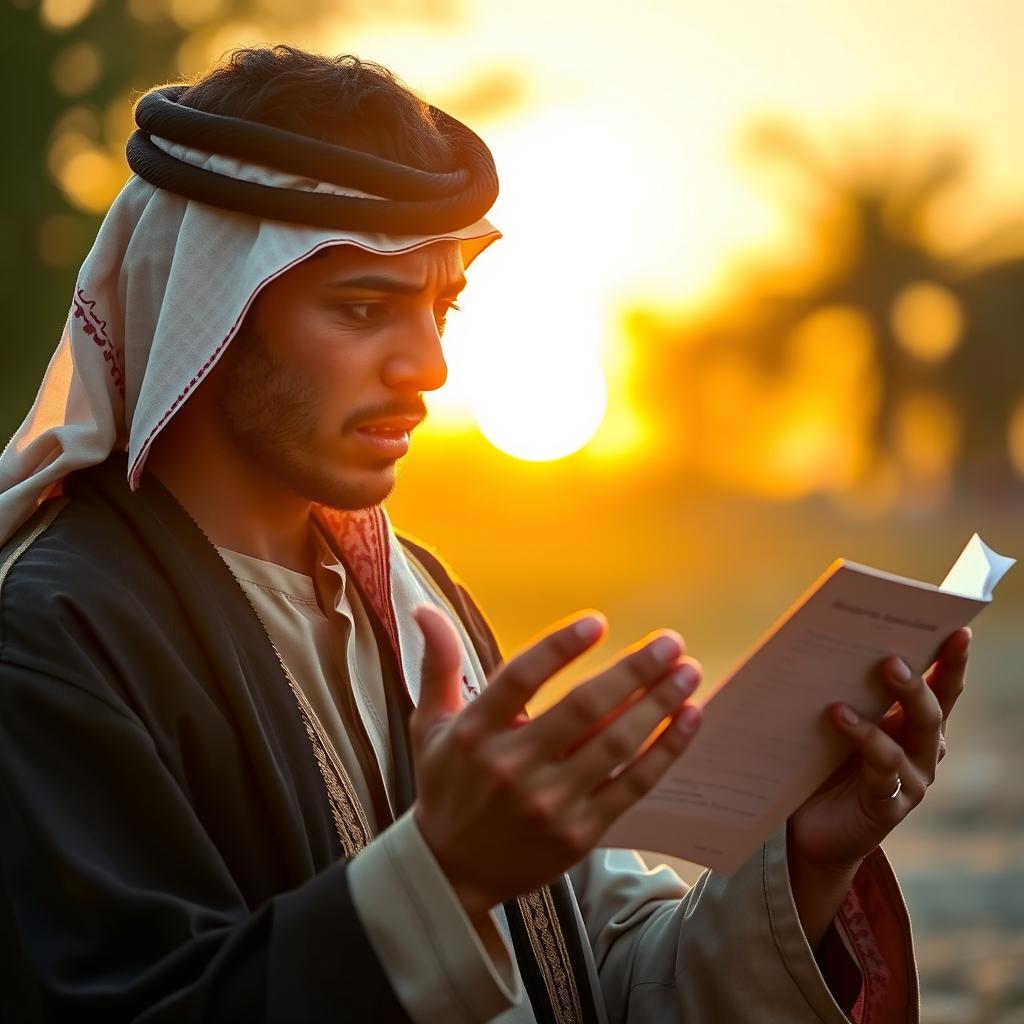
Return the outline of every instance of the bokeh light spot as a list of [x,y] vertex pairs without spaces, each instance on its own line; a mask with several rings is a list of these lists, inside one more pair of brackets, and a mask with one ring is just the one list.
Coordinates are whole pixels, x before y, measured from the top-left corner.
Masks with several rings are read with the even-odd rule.
[[891,323],[893,331],[900,344],[908,353],[924,362],[937,363],[946,359],[960,343],[964,326],[964,314],[959,299],[948,289],[932,282],[916,282],[902,288],[893,302],[891,310]]
[[103,116],[103,133],[106,143],[113,150],[120,151],[124,148],[129,137],[135,129],[134,114],[134,100],[139,96],[137,92],[129,90],[122,93],[108,104]]
[[58,269],[72,267],[80,263],[90,246],[92,239],[92,224],[70,214],[56,214],[45,219],[38,229],[36,235],[36,244],[40,257],[47,265]]
[[164,19],[166,15],[166,7],[162,0],[128,0],[127,7],[130,16],[135,20],[143,24],[154,24]]
[[89,146],[72,154],[64,161],[57,176],[57,182],[68,201],[77,208],[87,213],[100,214],[105,212],[124,183],[126,172],[122,161],[104,150]]
[[194,29],[208,22],[223,13],[225,6],[225,0],[170,0],[168,7],[168,12],[173,20],[182,28],[188,30]]
[[81,42],[70,45],[57,56],[52,67],[52,80],[57,91],[68,97],[78,96],[90,90],[98,81],[102,72],[102,59],[99,49],[90,43]]
[[78,131],[70,130],[57,133],[51,143],[47,156],[47,166],[52,177],[59,181],[64,174],[67,164],[76,156],[93,148],[94,144],[93,140],[90,136]]
[[72,28],[86,18],[91,12],[95,4],[95,0],[42,0],[39,10],[40,20],[46,28],[55,31],[64,31]]
[[99,119],[94,109],[88,106],[79,105],[68,108],[59,118],[54,125],[51,138],[55,138],[69,132],[80,134],[92,140],[97,140],[100,129]]
[[814,381],[819,391],[827,382],[846,385],[852,384],[871,368],[874,351],[874,332],[868,318],[860,311],[850,306],[836,305],[816,310],[802,320],[790,337],[788,345],[794,373]]
[[922,391],[908,396],[900,406],[895,425],[895,445],[902,462],[913,477],[933,479],[945,476],[960,446],[961,430],[959,418],[952,404],[947,397],[939,393]]

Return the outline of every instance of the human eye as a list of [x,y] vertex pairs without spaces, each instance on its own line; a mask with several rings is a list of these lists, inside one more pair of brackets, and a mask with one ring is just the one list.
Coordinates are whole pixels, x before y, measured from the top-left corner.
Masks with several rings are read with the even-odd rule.
[[347,302],[339,304],[338,309],[343,316],[352,323],[365,326],[382,323],[388,316],[390,311],[387,303],[380,301],[360,301],[356,302]]

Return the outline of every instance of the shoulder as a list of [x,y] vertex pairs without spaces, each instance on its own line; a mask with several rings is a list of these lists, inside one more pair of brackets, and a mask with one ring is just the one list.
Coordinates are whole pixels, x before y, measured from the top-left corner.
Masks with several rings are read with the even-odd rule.
[[0,626],[13,614],[34,609],[49,612],[64,597],[76,593],[82,598],[104,592],[105,563],[102,532],[90,537],[90,517],[81,515],[78,503],[65,496],[44,502],[23,526],[0,549]]
[[117,678],[117,649],[132,632],[160,633],[145,629],[144,622],[157,620],[152,613],[177,614],[159,570],[124,525],[85,498],[55,498],[43,504],[19,531],[0,548],[0,663],[89,686],[88,680]]
[[152,573],[123,524],[85,499],[61,497],[45,502],[14,536],[0,548],[0,615],[5,616],[14,609],[39,606],[40,600],[52,611],[55,599],[74,598],[84,604],[103,603],[112,596],[118,596]]
[[466,628],[477,651],[488,670],[502,661],[501,650],[492,624],[467,587],[432,546],[401,532],[396,534],[407,555],[411,555],[432,578],[456,611]]

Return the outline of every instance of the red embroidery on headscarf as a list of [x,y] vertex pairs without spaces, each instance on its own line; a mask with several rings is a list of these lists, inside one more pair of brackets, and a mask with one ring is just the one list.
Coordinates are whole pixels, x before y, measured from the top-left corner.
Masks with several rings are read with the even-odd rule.
[[95,313],[96,302],[85,297],[82,289],[76,289],[77,300],[73,302],[73,315],[74,319],[83,321],[82,330],[102,351],[104,360],[110,364],[109,369],[118,392],[123,398],[125,391],[124,374],[119,353],[107,331],[107,322]]

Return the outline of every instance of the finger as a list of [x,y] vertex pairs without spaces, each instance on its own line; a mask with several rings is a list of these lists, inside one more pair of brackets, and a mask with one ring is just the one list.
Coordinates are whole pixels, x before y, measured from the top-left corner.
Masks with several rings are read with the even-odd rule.
[[602,615],[591,612],[555,629],[504,665],[477,699],[467,709],[466,719],[478,730],[485,731],[510,725],[524,710],[527,703],[547,680],[593,646],[604,634],[607,625]]
[[[852,741],[861,759],[861,784],[859,788],[862,809],[871,819],[891,822],[894,816],[899,819],[907,812],[908,801],[912,807],[923,797],[925,786],[918,773],[909,762],[901,745],[874,724],[861,718],[848,705],[839,704],[832,707],[832,718],[844,735]],[[901,784],[899,796],[893,800],[888,799],[896,786],[898,778]]]
[[[945,734],[945,722],[965,685],[966,664],[972,634],[969,627],[964,627],[949,636],[942,647],[938,658],[925,675],[925,682],[936,696],[943,711],[942,733]],[[882,729],[894,737],[901,736],[903,732],[904,714],[902,709],[897,703],[878,724]],[[940,743],[939,760],[945,755],[945,740]]]
[[410,725],[414,737],[421,741],[439,724],[458,712],[462,708],[461,685],[462,652],[460,640],[451,622],[440,610],[423,604],[414,610],[413,615],[423,635],[424,645],[419,700],[411,718]]
[[947,718],[965,686],[967,664],[972,634],[970,627],[964,627],[949,636],[941,649],[938,659],[926,675],[926,681],[937,699],[942,710],[943,720]]
[[563,784],[578,793],[588,793],[607,778],[616,769],[635,758],[658,725],[681,711],[681,705],[694,692],[701,678],[700,666],[689,660],[654,686],[642,697],[561,763],[560,773]]
[[[919,767],[930,780],[934,777],[934,771],[938,758],[943,713],[937,698],[921,676],[913,673],[905,662],[896,657],[886,658],[881,667],[881,675],[886,685],[896,696],[903,714],[903,727],[898,739],[910,761]],[[895,743],[896,738],[889,734]]]
[[621,814],[647,793],[660,779],[685,750],[699,729],[703,712],[697,705],[687,704],[673,718],[668,726],[646,750],[612,779],[599,788],[590,799],[590,813],[598,823],[602,832]]
[[589,736],[600,723],[643,689],[658,681],[677,664],[684,651],[683,639],[676,633],[666,630],[630,651],[612,666],[578,687],[526,727],[535,749],[540,756],[552,757],[563,753]]

